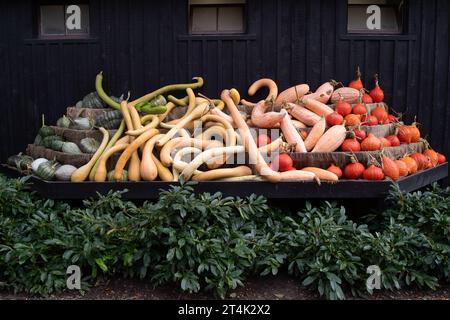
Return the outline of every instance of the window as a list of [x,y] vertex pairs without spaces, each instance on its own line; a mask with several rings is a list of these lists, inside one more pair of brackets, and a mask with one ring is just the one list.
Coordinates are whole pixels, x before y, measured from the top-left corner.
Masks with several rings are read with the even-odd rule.
[[41,5],[39,8],[39,37],[76,37],[89,35],[89,6],[86,4],[72,4],[62,5],[51,4],[47,5]]
[[226,1],[222,0],[189,0],[190,26],[190,34],[206,34],[241,33],[245,32],[244,14],[245,10],[245,0],[230,0]]
[[399,34],[403,32],[403,19],[404,1],[400,0],[348,0],[348,18],[347,29],[349,33]]

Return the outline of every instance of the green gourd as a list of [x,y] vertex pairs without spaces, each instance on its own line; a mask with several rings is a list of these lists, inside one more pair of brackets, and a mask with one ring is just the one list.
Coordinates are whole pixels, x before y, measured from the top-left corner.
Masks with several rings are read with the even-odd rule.
[[39,134],[37,135],[36,136],[33,143],[36,146],[42,146],[43,144],[43,140],[42,138]]
[[111,110],[113,111],[108,111],[103,113],[103,114],[98,116],[95,121],[97,127],[103,127],[106,129],[116,129],[119,127],[120,123],[123,118],[122,113],[120,110]]
[[50,135],[52,136],[48,136],[42,139],[42,145],[47,148],[52,148],[52,145],[53,141],[61,141],[63,140],[62,137],[61,137],[57,135]]
[[118,129],[122,121],[122,119],[114,119],[109,121],[104,125],[106,126],[103,126],[105,129],[112,130]]
[[62,115],[64,116],[57,120],[57,126],[60,127],[64,128],[68,128],[70,127],[72,122],[71,122],[70,118],[69,118],[64,115]]
[[[114,170],[112,170],[108,172],[107,176],[107,180],[111,182],[113,182],[115,181],[114,176]],[[124,182],[122,181],[127,181],[128,174],[127,170],[123,170],[119,181]]]
[[55,174],[59,164],[55,161],[48,161],[40,164],[36,172],[38,176],[39,177],[44,180],[48,180],[49,181],[54,179],[55,178]]
[[73,119],[70,128],[78,130],[89,130],[93,128],[93,123],[92,119],[86,117],[84,118],[79,118]]
[[163,106],[167,104],[167,100],[165,99],[163,95],[159,95],[153,99],[149,102],[149,106],[152,107],[161,106],[161,105]]
[[22,154],[17,154],[19,155],[13,155],[9,157],[8,156],[7,163],[8,165],[14,167],[18,166],[17,165],[17,163],[21,155]]
[[8,166],[15,167],[19,170],[29,170],[33,161],[33,160],[30,156],[19,153],[19,154],[8,157],[7,162]]
[[31,169],[31,165],[33,161],[33,158],[27,155],[20,155],[16,162],[16,167],[20,170],[29,170]]
[[42,115],[42,126],[39,130],[38,134],[43,138],[46,138],[44,137],[55,135],[55,133],[54,129],[45,125],[45,118],[43,114]]
[[144,109],[146,109],[148,110],[154,107],[163,106],[164,106],[167,104],[167,100],[161,95],[159,95],[153,99],[149,101],[144,101],[137,104],[136,104],[135,108],[139,111],[144,111],[145,113]]
[[65,153],[72,154],[82,154],[82,152],[76,144],[72,142],[65,142],[62,147],[61,151]]
[[93,154],[96,152],[100,145],[100,143],[96,140],[93,138],[88,138],[85,138],[80,141],[80,148],[84,153]]
[[145,113],[146,114],[163,114],[167,111],[167,107],[163,105],[157,106],[150,106],[146,105],[141,108],[141,112]]
[[62,150],[62,146],[63,146],[65,142],[61,140],[52,140],[50,144],[50,149],[57,151],[61,151]]
[[92,92],[88,94],[82,99],[82,104],[83,108],[86,108],[99,109],[104,107],[103,101],[100,98],[97,92]]

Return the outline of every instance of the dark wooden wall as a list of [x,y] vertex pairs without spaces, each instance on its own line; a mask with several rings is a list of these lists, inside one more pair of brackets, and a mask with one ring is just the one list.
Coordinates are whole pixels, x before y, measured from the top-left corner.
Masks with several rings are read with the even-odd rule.
[[3,161],[7,155],[19,152],[33,139],[40,124],[40,114],[45,113],[49,123],[54,123],[66,108],[94,89],[95,73],[104,69],[106,90],[116,94],[130,90],[134,98],[164,84],[189,81],[193,76],[202,75],[207,84],[202,91],[210,96],[217,96],[223,88],[235,87],[244,92],[252,81],[261,77],[275,78],[281,89],[295,83],[308,82],[312,88],[331,78],[346,82],[352,77],[356,65],[360,65],[364,74],[364,81],[372,86],[371,76],[379,71],[388,104],[397,111],[406,113],[405,120],[412,121],[415,116],[436,149],[450,155],[449,137],[450,133],[450,22],[450,2],[446,0],[409,0],[406,33],[398,36],[358,36],[346,34],[346,0],[248,0],[247,33],[239,36],[190,36],[187,32],[187,1],[170,0],[160,1],[90,0],[91,40],[45,41],[35,39],[34,11],[36,7],[35,2],[18,0],[0,4],[0,86],[3,97],[0,132],[0,154]]

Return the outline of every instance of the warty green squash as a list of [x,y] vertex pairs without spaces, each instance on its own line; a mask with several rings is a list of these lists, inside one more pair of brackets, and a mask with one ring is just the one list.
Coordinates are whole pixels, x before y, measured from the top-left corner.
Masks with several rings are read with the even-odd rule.
[[100,144],[97,140],[93,138],[88,137],[83,139],[80,142],[80,148],[82,152],[90,154],[94,154],[97,150],[99,148]]
[[56,161],[48,161],[41,163],[38,168],[36,173],[41,179],[46,180],[52,180],[55,178],[55,174],[57,169],[59,165]]
[[62,152],[72,154],[82,154],[82,152],[76,144],[72,142],[65,142],[62,147],[61,150]]

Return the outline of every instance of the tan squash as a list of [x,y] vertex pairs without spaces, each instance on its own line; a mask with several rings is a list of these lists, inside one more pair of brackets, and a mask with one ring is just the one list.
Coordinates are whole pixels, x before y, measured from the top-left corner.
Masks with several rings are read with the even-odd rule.
[[313,152],[333,152],[338,149],[346,138],[346,129],[344,125],[335,125],[327,130],[321,137],[316,144],[312,151]]

